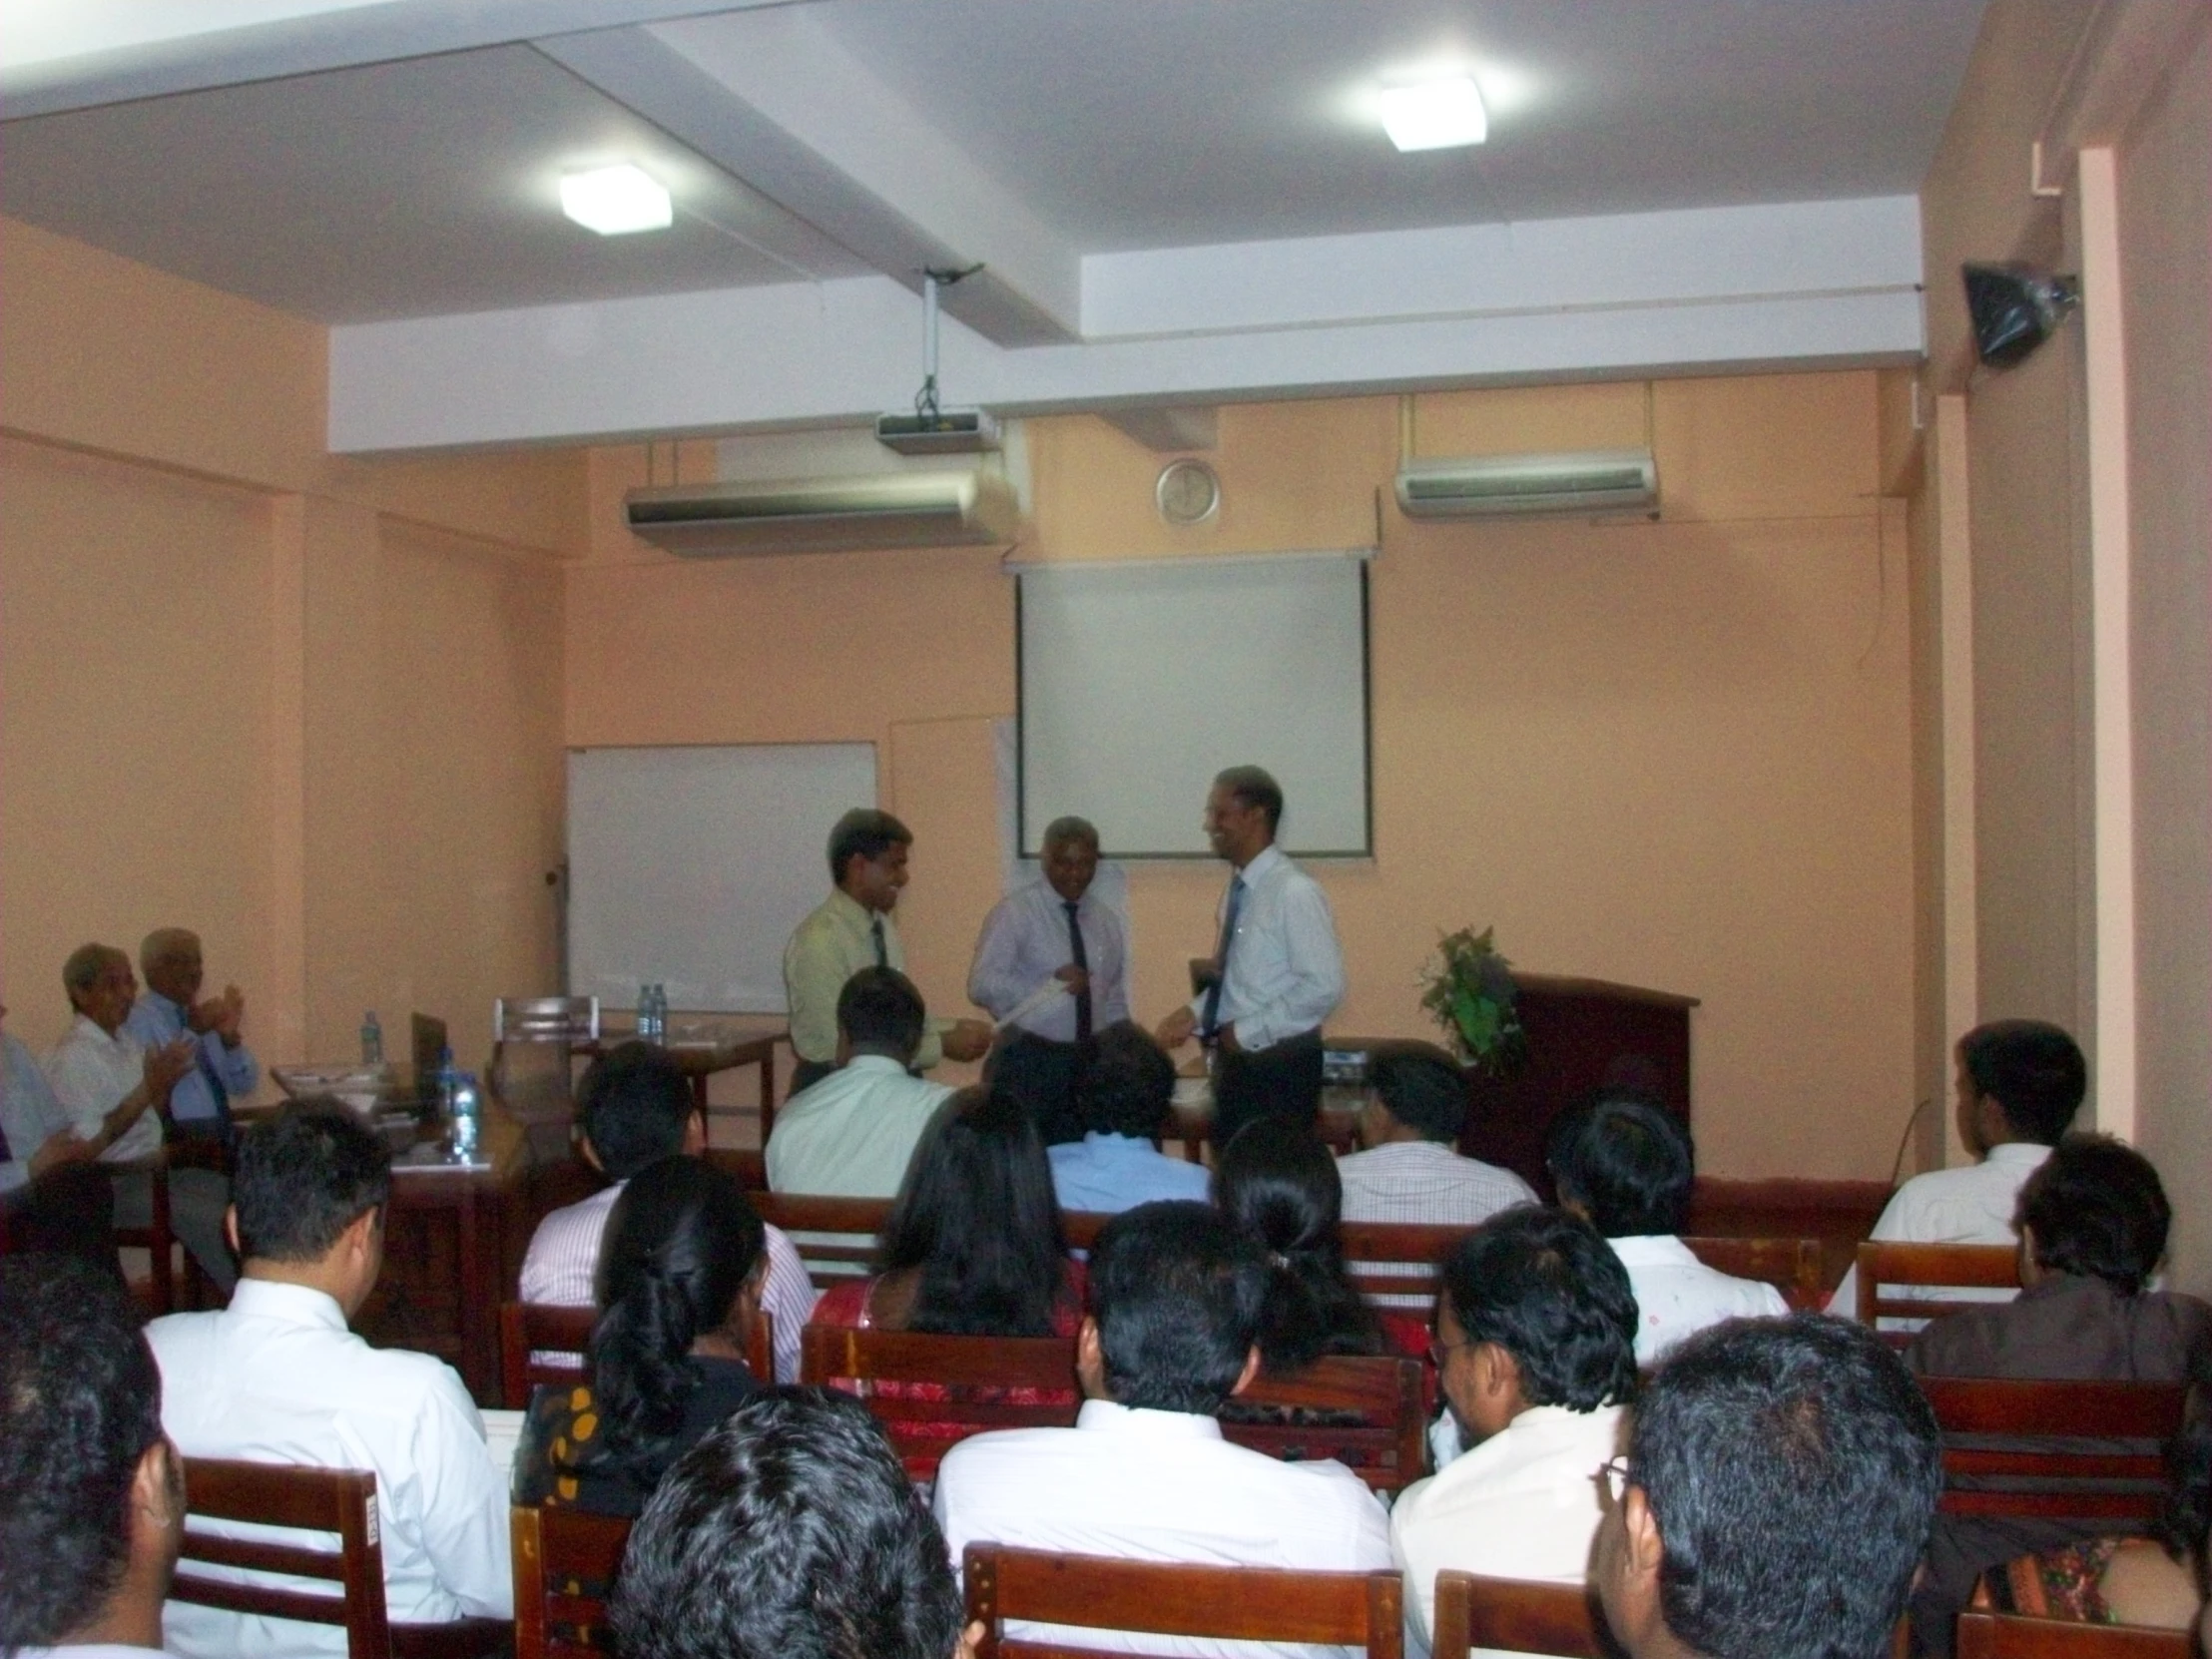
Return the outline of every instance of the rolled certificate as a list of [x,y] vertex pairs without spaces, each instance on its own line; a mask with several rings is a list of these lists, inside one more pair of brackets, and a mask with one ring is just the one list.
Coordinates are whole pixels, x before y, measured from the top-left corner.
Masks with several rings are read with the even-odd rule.
[[994,1021],[993,1030],[1003,1030],[1050,1003],[1056,997],[1067,994],[1068,986],[1056,977],[1046,980],[1018,1003],[1004,1016]]

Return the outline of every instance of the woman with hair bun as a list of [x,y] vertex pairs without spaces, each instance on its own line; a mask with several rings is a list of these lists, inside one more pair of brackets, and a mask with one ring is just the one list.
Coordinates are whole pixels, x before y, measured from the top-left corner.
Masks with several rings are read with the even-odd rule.
[[566,1505],[620,1517],[640,1514],[665,1470],[763,1385],[745,1363],[746,1342],[759,1308],[766,1267],[764,1227],[733,1175],[700,1159],[672,1155],[633,1175],[609,1216],[598,1274],[599,1315],[588,1343],[585,1371],[575,1384],[540,1384],[534,1392],[516,1455],[514,1494],[517,1503]]
[[1212,1184],[1216,1207],[1267,1251],[1273,1269],[1259,1342],[1264,1370],[1277,1375],[1292,1373],[1329,1354],[1382,1354],[1384,1345],[1380,1322],[1347,1276],[1340,1233],[1342,1187],[1333,1156],[1310,1126],[1288,1117],[1257,1120],[1237,1133],[1221,1153]]

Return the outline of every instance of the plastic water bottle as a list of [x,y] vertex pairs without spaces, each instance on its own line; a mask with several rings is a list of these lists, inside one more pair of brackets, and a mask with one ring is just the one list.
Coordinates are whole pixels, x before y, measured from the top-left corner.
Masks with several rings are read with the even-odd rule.
[[360,1028],[361,1061],[364,1066],[380,1066],[383,1060],[382,1034],[375,1010],[369,1010],[365,1015]]
[[481,1111],[479,1089],[474,1073],[458,1072],[453,1074],[450,1098],[450,1140],[453,1157],[458,1162],[473,1162],[480,1137]]
[[453,1113],[455,1087],[458,1075],[453,1063],[453,1054],[449,1045],[441,1049],[439,1063],[430,1083],[441,1113],[449,1122]]
[[655,988],[652,982],[641,982],[636,1017],[636,1036],[639,1041],[649,1043],[655,1042]]
[[666,1046],[668,1039],[668,1018],[669,1004],[664,982],[654,982],[654,1031],[653,1040],[657,1045]]

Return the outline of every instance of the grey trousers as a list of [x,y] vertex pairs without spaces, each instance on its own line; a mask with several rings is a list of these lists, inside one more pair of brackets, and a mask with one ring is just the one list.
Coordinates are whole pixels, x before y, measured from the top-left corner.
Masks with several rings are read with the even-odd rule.
[[[218,1172],[194,1168],[174,1168],[168,1174],[172,1231],[210,1280],[227,1296],[235,1285],[238,1271],[224,1233],[224,1218],[231,1199],[228,1179]],[[114,1171],[115,1225],[124,1228],[148,1226],[152,1218],[152,1175],[145,1169],[118,1168]]]

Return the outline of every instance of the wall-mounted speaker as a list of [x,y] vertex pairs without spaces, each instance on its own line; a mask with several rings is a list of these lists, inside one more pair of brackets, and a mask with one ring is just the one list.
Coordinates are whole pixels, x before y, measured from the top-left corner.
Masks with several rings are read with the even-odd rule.
[[1978,357],[1988,366],[2009,366],[2032,352],[2081,301],[2078,279],[2049,275],[2025,266],[1965,264],[1961,269]]

